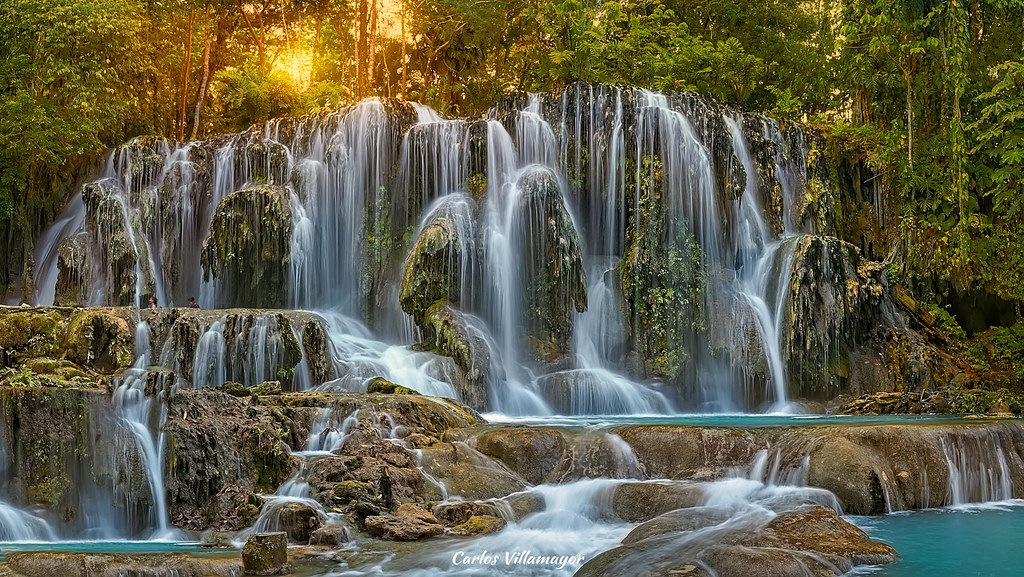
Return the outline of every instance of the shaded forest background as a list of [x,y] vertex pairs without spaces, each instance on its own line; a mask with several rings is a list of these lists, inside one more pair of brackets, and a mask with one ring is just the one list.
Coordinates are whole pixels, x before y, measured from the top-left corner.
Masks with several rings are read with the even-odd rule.
[[103,149],[144,133],[182,140],[241,130],[272,117],[322,112],[372,95],[419,100],[451,115],[478,115],[508,92],[557,90],[576,80],[699,92],[736,107],[812,124],[829,135],[831,144],[871,166],[891,215],[891,278],[931,291],[935,302],[948,302],[957,294],[978,294],[1019,318],[1024,295],[1024,200],[1024,0],[261,0],[0,0],[0,233],[7,248],[0,256],[0,284],[8,287],[31,260],[32,240],[54,217]]

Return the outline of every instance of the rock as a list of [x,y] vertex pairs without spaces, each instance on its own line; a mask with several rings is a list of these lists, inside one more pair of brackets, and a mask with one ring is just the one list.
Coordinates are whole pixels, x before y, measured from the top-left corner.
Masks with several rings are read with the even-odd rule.
[[236,397],[249,397],[253,392],[240,383],[232,381],[227,381],[217,388],[223,392]]
[[88,298],[87,293],[90,281],[90,252],[87,233],[80,233],[66,238],[58,244],[57,281],[55,289],[54,304],[61,306],[82,306],[87,304]]
[[875,469],[875,464],[884,461],[881,456],[875,453],[869,448],[844,438],[825,439],[813,452],[808,473],[808,485],[826,488],[834,493],[842,505],[844,511],[850,514],[881,514],[886,512],[885,494],[879,472]]
[[287,535],[290,542],[301,544],[309,543],[313,532],[321,527],[322,521],[320,514],[310,506],[300,503],[286,503],[278,512],[278,525]]
[[[829,507],[811,506],[783,513],[765,523],[728,526],[703,535],[694,535],[687,527],[694,524],[686,521],[680,522],[681,532],[668,532],[639,528],[625,540],[623,545],[599,555],[580,568],[575,577],[626,577],[654,575],[716,575],[720,577],[747,577],[754,566],[758,576],[785,577],[796,575],[834,576],[844,574],[856,566],[891,563],[899,556],[890,546],[870,540],[863,531],[844,520]],[[657,518],[648,523],[660,523],[670,529],[674,522]]]
[[279,395],[282,391],[282,386],[280,381],[275,380],[273,381],[266,381],[258,384],[251,389],[251,395]]
[[243,400],[213,389],[181,389],[170,399],[164,433],[167,440],[165,474],[171,519],[188,518],[191,531],[207,529],[211,522],[226,522],[242,513],[234,500],[222,500],[214,497],[230,486],[237,486],[239,491],[272,493],[293,474],[299,463],[292,456],[288,441],[299,438],[298,424],[277,407],[260,405],[252,406]]
[[347,527],[341,526],[332,526],[328,527],[321,527],[312,531],[309,541],[309,546],[319,546],[331,548],[336,548],[351,541],[352,537]]
[[672,510],[657,516],[637,526],[622,540],[622,544],[627,545],[658,535],[694,531],[717,525],[727,520],[732,516],[732,512],[720,508],[695,506],[688,508]]
[[518,217],[524,221],[510,240],[521,255],[535,257],[534,261],[524,258],[519,271],[524,288],[523,323],[527,350],[531,351],[537,360],[547,363],[569,352],[573,325],[573,312],[584,312],[587,307],[587,284],[580,245],[575,225],[566,209],[557,180],[549,170],[536,167],[520,178],[517,185],[521,192],[517,205]]
[[284,574],[288,563],[287,542],[286,532],[275,532],[273,533],[257,533],[248,538],[241,552],[244,574],[257,576],[266,575]]
[[418,469],[413,455],[399,444],[380,438],[379,430],[368,420],[360,420],[351,430],[343,448],[344,456],[319,458],[311,465],[307,478],[313,496],[326,506],[359,507],[363,512],[357,516],[373,515],[380,511],[389,511],[395,503],[439,499],[441,493],[426,481]]
[[65,338],[66,358],[80,366],[93,368],[101,372],[109,374],[132,365],[134,358],[134,331],[127,321],[113,311],[105,309],[88,309],[74,314],[70,318]]
[[487,330],[480,319],[462,312],[447,302],[438,302],[427,311],[423,330],[425,343],[442,355],[451,357],[465,374],[465,382],[453,382],[457,389],[462,400],[476,410],[487,410],[490,405],[488,383],[493,379],[499,379],[504,376],[491,373],[495,370],[499,370],[501,366],[492,366],[491,357],[492,353]]
[[413,389],[402,386],[381,377],[374,377],[367,383],[367,393],[386,394],[398,394],[419,395],[420,393]]
[[502,499],[510,508],[515,519],[519,521],[531,514],[538,512],[543,511],[546,505],[544,498],[532,492],[519,492],[507,496]]
[[403,310],[412,316],[415,323],[419,326],[425,326],[428,308],[441,301],[456,303],[460,302],[461,252],[463,243],[473,239],[459,239],[455,222],[447,216],[439,216],[422,228],[410,252],[405,264],[399,299]]
[[178,577],[236,577],[243,572],[241,559],[198,556],[182,553],[156,554],[119,554],[51,552],[8,553],[3,563],[8,574],[18,577],[52,577],[56,576],[79,577],[120,577],[128,575],[174,575]]
[[201,256],[204,280],[217,279],[221,284],[218,292],[219,306],[238,307],[282,308],[288,293],[290,244],[292,228],[292,218],[288,200],[289,191],[281,186],[262,185],[233,192],[220,201],[211,221],[209,237],[204,241]]
[[444,528],[432,514],[417,506],[408,503],[400,506],[394,514],[366,517],[365,521],[366,529],[370,534],[386,540],[403,541],[410,541],[439,535],[444,532]]
[[505,428],[488,430],[474,436],[470,441],[474,448],[484,454],[498,460],[532,484],[540,484],[548,480],[553,471],[560,465],[564,458],[567,443],[563,435],[556,429],[531,427],[529,428]]
[[526,482],[489,458],[461,442],[443,443],[422,450],[422,466],[430,475],[444,483],[450,495],[476,500],[499,498],[523,490],[526,486]]
[[444,525],[448,527],[454,527],[465,523],[475,516],[481,516],[500,517],[502,516],[498,506],[494,502],[480,501],[463,501],[438,505],[431,511],[439,521]]
[[465,522],[455,526],[450,530],[450,534],[458,536],[475,536],[489,534],[497,532],[504,528],[507,523],[503,518],[487,515],[474,515]]
[[669,483],[624,483],[616,486],[612,496],[612,507],[615,514],[624,521],[632,523],[644,522],[669,511],[696,506],[700,503],[704,495],[704,491],[699,485],[686,483]]

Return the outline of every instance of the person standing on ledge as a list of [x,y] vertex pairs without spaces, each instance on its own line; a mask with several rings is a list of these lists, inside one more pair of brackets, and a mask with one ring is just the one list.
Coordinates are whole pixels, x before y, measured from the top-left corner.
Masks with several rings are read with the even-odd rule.
[[149,300],[149,308],[154,309],[158,308],[158,302],[156,297],[155,296],[151,296]]
[[189,297],[188,302],[188,307],[191,308],[197,309],[201,308],[196,302],[194,297]]

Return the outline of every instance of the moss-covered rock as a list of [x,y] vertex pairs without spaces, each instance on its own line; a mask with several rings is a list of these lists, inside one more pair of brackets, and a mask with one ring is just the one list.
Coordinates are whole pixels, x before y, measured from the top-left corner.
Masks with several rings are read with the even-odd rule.
[[258,533],[248,538],[241,552],[244,574],[257,576],[278,574],[284,571],[288,561],[287,542],[286,532],[275,532],[273,533]]
[[424,340],[440,354],[452,357],[465,374],[465,382],[453,382],[463,402],[477,410],[487,410],[490,405],[488,386],[492,378],[499,379],[503,375],[492,375],[493,371],[498,368],[491,360],[491,349],[486,330],[479,319],[460,311],[447,302],[440,302],[435,304],[427,311],[424,332]]
[[439,217],[422,229],[406,260],[399,298],[403,310],[412,316],[417,325],[424,326],[428,309],[439,301],[460,302],[461,248],[454,224],[449,218]]
[[386,394],[420,395],[418,391],[395,383],[381,377],[374,377],[367,383],[367,393]]
[[134,360],[134,329],[125,318],[110,309],[87,309],[76,313],[70,317],[64,344],[66,358],[71,361],[84,367],[88,367],[108,374],[130,366]]
[[582,253],[575,225],[565,206],[559,186],[552,173],[544,170],[535,170],[524,175],[517,184],[521,192],[517,209],[522,222],[515,233],[524,236],[514,239],[520,246],[523,257],[522,279],[516,279],[524,283],[523,324],[528,347],[539,361],[549,362],[567,353],[571,344],[574,311],[583,313],[587,308],[587,281],[582,259]]
[[290,241],[292,229],[292,218],[288,199],[289,191],[283,187],[267,185],[245,189],[231,193],[220,202],[211,222],[210,235],[203,243],[201,262],[206,280],[220,280],[219,304],[223,306],[242,306],[279,308],[284,305],[288,292]]

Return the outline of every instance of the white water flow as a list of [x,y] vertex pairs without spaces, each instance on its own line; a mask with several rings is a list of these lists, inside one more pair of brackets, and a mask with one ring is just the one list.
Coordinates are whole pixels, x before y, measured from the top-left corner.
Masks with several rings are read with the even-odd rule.
[[351,429],[358,420],[358,410],[346,415],[333,406],[322,409],[312,424],[309,435],[303,449],[292,454],[300,459],[300,467],[296,474],[280,485],[274,493],[262,495],[265,501],[259,516],[253,526],[241,532],[234,540],[239,547],[249,535],[262,532],[283,530],[282,517],[290,514],[289,510],[296,507],[309,507],[322,522],[332,523],[340,519],[340,514],[327,511],[319,501],[311,498],[307,475],[316,460],[335,455],[334,451],[342,447]]
[[[500,571],[501,575],[570,577],[582,564],[618,544],[636,525],[620,520],[615,511],[615,489],[625,483],[689,484],[698,487],[704,495],[696,505],[676,512],[690,515],[695,526],[693,530],[667,534],[651,542],[652,563],[656,555],[698,554],[703,550],[718,545],[725,534],[743,530],[755,530],[782,512],[810,504],[824,505],[840,511],[835,495],[820,489],[767,484],[743,478],[731,478],[707,483],[691,483],[663,480],[641,482],[615,479],[588,479],[557,485],[539,485],[524,492],[542,498],[544,508],[519,520],[510,519],[506,528],[494,534],[467,540],[429,540],[418,547],[416,555],[389,557],[371,566],[344,564],[329,575],[340,577],[370,574],[426,577],[440,572],[457,577],[485,577]],[[633,555],[631,562],[646,562]],[[666,541],[671,541],[670,546],[660,547]],[[493,563],[482,558],[496,558]]]
[[973,503],[1008,500],[1013,498],[1012,479],[1004,450],[998,434],[994,432],[980,434],[967,432],[967,434],[942,436],[940,440],[949,471],[945,505],[958,506]]
[[746,173],[746,184],[735,210],[734,236],[738,252],[737,291],[753,315],[769,371],[768,385],[774,393],[773,410],[785,410],[787,406],[787,378],[783,347],[784,310],[788,295],[789,278],[793,262],[795,242],[787,242],[786,237],[776,239],[766,222],[758,188],[756,167],[751,156],[738,119],[724,115],[724,120],[732,137],[734,150]]
[[56,533],[48,522],[43,518],[16,507],[0,499],[0,542],[26,542],[53,541],[57,540]]
[[228,380],[224,331],[225,327],[223,321],[217,320],[205,330],[197,343],[192,373],[193,379],[192,383],[194,388],[215,387],[219,386]]
[[[457,308],[490,351],[486,408],[510,415],[672,413],[676,406],[733,410],[783,405],[788,397],[782,316],[795,244],[786,240],[801,231],[800,204],[807,176],[800,132],[763,119],[758,129],[776,153],[765,168],[749,152],[743,125],[760,117],[725,114],[726,135],[714,134],[720,109],[697,106],[683,98],[640,90],[574,85],[557,98],[534,94],[513,110],[494,109],[485,120],[447,119],[425,106],[370,99],[324,116],[273,121],[262,128],[186,144],[140,137],[112,151],[101,179],[87,186],[37,244],[36,303],[64,299],[92,305],[137,304],[151,293],[164,305],[180,305],[195,295],[203,307],[245,307],[255,287],[234,287],[232,278],[204,278],[200,260],[219,204],[238,190],[265,185],[280,187],[291,229],[284,247],[253,247],[282,252],[280,278],[288,279],[281,299],[289,308],[315,311],[327,320],[334,364],[329,383],[312,382],[305,364],[296,382],[304,389],[362,390],[368,379],[380,375],[425,393],[455,396],[459,368],[437,355],[411,350],[421,331],[401,309],[397,297],[407,251],[418,232],[441,220],[451,227],[458,247],[448,255],[459,269]],[[625,254],[636,238],[691,238],[699,253],[699,287],[681,311],[666,311],[687,323],[662,353],[679,360],[678,372],[668,376],[642,368],[635,342],[645,330],[621,276],[638,253]],[[218,386],[224,378],[248,382],[279,377],[269,369],[282,352],[269,317],[230,350],[232,336],[208,329],[194,355],[196,386]],[[737,199],[719,189],[714,158],[724,158],[721,146],[729,147],[746,172],[746,187]],[[555,298],[571,318],[572,329],[556,322],[558,336],[537,338],[530,327],[552,321],[533,310]],[[766,170],[778,179],[784,206],[780,216],[756,186]],[[72,242],[85,243],[84,274],[58,258],[78,249]],[[636,221],[641,205],[652,202],[656,222]],[[654,278],[654,291],[676,290],[665,279]],[[723,340],[715,331],[735,333]]]
[[[154,528],[150,538],[162,539],[172,537],[175,532],[169,525],[167,498],[163,474],[164,442],[162,428],[166,417],[165,392],[160,385],[167,385],[171,383],[158,383],[148,395],[146,386],[149,382],[150,332],[148,323],[143,321],[138,324],[136,331],[136,360],[133,367],[122,373],[113,394],[113,402],[121,425],[129,434],[134,446],[121,448],[124,464],[128,472],[135,470],[134,461],[138,458],[138,465],[144,472],[149,492],[149,517],[147,526]],[[130,502],[138,498],[129,491],[125,495]]]

